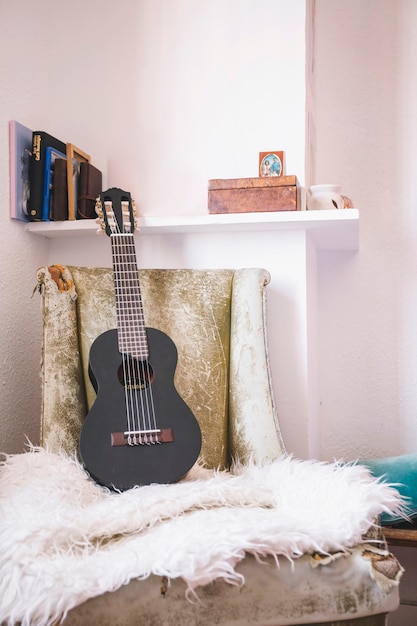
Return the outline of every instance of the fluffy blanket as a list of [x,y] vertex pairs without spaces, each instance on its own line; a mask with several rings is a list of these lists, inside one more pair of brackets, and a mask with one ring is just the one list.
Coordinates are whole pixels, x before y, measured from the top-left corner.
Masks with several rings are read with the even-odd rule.
[[190,592],[220,577],[230,582],[242,583],[234,567],[248,553],[295,559],[304,553],[346,550],[358,543],[380,513],[397,511],[401,506],[401,498],[395,489],[374,478],[362,466],[300,461],[287,457],[266,466],[237,467],[231,472],[210,472],[197,466],[183,482],[172,485],[153,485],[136,488],[124,493],[112,493],[96,485],[88,476],[75,458],[38,448],[20,455],[5,456],[0,469],[0,623],[39,626],[53,623],[73,607],[92,597],[118,588],[133,578],[147,578],[151,573],[170,578],[181,577],[186,581]]

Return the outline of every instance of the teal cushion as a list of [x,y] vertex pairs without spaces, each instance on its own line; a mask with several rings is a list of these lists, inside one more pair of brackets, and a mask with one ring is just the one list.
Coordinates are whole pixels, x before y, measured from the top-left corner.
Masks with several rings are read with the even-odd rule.
[[[386,482],[392,484],[405,499],[406,508],[406,512],[409,518],[417,518],[417,453],[367,460],[359,460],[358,463],[367,467],[371,472],[374,477],[380,477]],[[404,522],[404,517],[397,515],[390,515],[382,512],[381,519],[381,525],[392,525],[400,522]]]

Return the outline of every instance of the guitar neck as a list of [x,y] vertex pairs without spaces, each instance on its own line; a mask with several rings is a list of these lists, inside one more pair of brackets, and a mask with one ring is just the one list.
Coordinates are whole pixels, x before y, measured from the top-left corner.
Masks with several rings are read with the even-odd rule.
[[112,251],[114,279],[115,287],[117,320],[118,330],[118,343],[119,351],[123,354],[128,354],[135,358],[142,360],[147,359],[149,354],[140,287],[134,240],[134,235],[129,233],[110,234]]

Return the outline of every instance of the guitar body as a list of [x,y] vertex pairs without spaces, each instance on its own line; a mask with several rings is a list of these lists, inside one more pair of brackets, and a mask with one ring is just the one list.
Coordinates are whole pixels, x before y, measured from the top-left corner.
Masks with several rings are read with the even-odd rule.
[[[97,397],[83,424],[80,439],[80,453],[85,467],[95,481],[109,488],[122,491],[138,485],[175,482],[185,475],[196,461],[201,450],[201,432],[197,420],[174,386],[174,377],[177,360],[177,351],[174,343],[164,332],[151,328],[145,328],[150,356],[146,361],[146,370],[151,372],[150,380],[145,380],[135,385],[122,380],[122,356],[118,347],[118,333],[116,329],[105,332],[96,339],[91,347],[89,364],[90,378],[97,393]],[[138,438],[122,445],[113,445],[114,433],[121,434],[127,430],[126,413],[130,404],[134,403],[134,411],[141,423],[148,418],[150,397],[153,410],[158,418],[158,429],[172,429],[172,437],[167,441],[138,443]]]

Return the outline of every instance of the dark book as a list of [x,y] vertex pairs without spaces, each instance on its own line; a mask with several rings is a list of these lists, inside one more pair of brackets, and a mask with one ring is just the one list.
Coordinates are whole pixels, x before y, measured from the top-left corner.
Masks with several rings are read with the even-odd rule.
[[30,221],[38,221],[42,220],[42,216],[44,193],[45,161],[47,148],[51,147],[66,155],[66,144],[54,137],[43,131],[34,131],[32,135],[32,152],[30,166],[30,172],[29,176],[30,184],[29,208],[28,215]]
[[68,195],[67,172],[67,160],[63,158],[56,158],[54,162],[53,176],[51,193],[50,214],[50,219],[54,221],[62,221],[68,219]]
[[80,169],[78,191],[78,200],[77,219],[93,219],[97,217],[95,210],[96,199],[102,190],[102,172],[88,162],[80,162]]
[[44,191],[42,215],[42,221],[48,221],[51,219],[52,203],[53,191],[55,162],[57,158],[66,160],[66,154],[54,149],[49,146],[46,150],[45,163],[44,186]]

